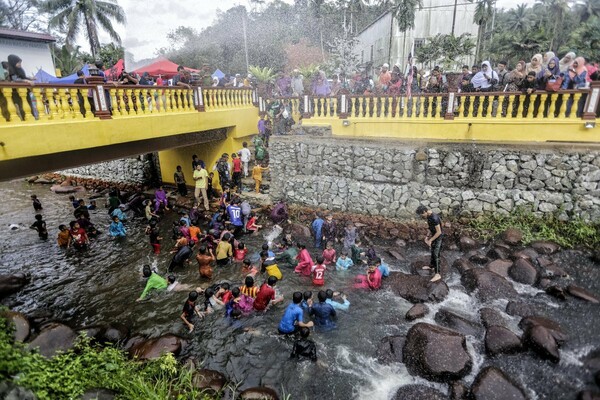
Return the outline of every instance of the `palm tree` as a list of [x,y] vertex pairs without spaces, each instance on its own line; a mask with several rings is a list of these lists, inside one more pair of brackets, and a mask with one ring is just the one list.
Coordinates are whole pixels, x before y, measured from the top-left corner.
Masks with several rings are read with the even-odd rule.
[[550,44],[550,50],[558,50],[558,45],[560,42],[558,37],[559,33],[559,29],[562,27],[565,15],[569,10],[569,0],[538,0],[536,1],[545,8],[548,15],[554,22],[552,33],[552,38]]
[[527,4],[519,4],[516,8],[508,10],[508,21],[507,19],[508,26],[511,31],[525,32],[529,30],[532,24],[532,20],[530,14]]
[[488,22],[492,20],[494,12],[495,0],[478,0],[476,5],[473,22],[478,25],[478,32],[476,48],[475,57],[476,62],[478,62],[480,56],[480,52],[484,38]]
[[80,51],[80,46],[71,47],[70,45],[64,45],[61,47],[55,46],[53,54],[55,66],[56,68],[61,70],[62,76],[66,76],[71,74],[80,68],[83,64]]
[[600,0],[584,0],[577,2],[576,7],[582,22],[585,22],[592,17],[600,17]]
[[57,28],[65,32],[67,43],[71,42],[75,39],[83,24],[85,33],[88,39],[92,56],[96,57],[100,49],[100,44],[98,36],[98,25],[110,35],[111,39],[120,44],[121,40],[118,34],[113,27],[112,20],[124,25],[126,18],[123,10],[116,2],[116,0],[107,0],[103,1],[95,0],[46,0],[40,3],[40,8],[45,11],[54,15],[49,22],[51,27]]

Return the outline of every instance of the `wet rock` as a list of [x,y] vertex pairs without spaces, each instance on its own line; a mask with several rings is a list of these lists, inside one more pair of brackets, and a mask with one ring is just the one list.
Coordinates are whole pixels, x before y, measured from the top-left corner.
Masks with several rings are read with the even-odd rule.
[[14,293],[18,292],[22,288],[29,283],[30,279],[28,275],[21,273],[10,275],[0,275],[0,299]]
[[547,288],[552,285],[552,281],[550,279],[546,278],[541,278],[538,284],[538,285],[541,289],[545,290]]
[[118,393],[113,390],[101,388],[92,388],[94,389],[89,389],[84,392],[80,400],[111,400],[115,399]]
[[541,277],[545,278],[552,279],[563,277],[567,277],[569,275],[564,270],[557,265],[553,263],[551,263],[543,266],[541,266]]
[[409,275],[398,272],[391,272],[389,277],[384,282],[385,285],[390,287],[396,294],[413,303],[430,302],[437,302],[441,301],[447,297],[449,291],[448,287],[443,280],[435,282],[429,282],[430,277],[426,277],[414,275]]
[[38,178],[32,183],[39,184],[53,184],[56,182],[53,180],[51,180],[43,178]]
[[464,258],[459,258],[454,261],[454,262],[452,266],[454,268],[458,270],[458,271],[461,275],[466,271],[475,268],[475,266],[468,259]]
[[590,257],[593,262],[597,264],[600,264],[600,250],[597,250],[593,252]]
[[563,288],[553,285],[555,286],[550,286],[545,289],[545,292],[549,295],[563,301],[567,300],[566,299],[566,295]]
[[90,326],[78,329],[76,333],[84,332],[88,338],[96,340],[100,340],[103,333],[106,328],[105,326],[97,325],[93,325],[95,326]]
[[560,325],[556,322],[547,318],[536,316],[531,317],[526,317],[522,319],[519,323],[519,328],[525,331],[536,325],[542,326],[548,330],[557,342],[559,344],[561,344],[568,340],[568,335],[564,331]]
[[30,326],[29,322],[27,318],[24,314],[18,312],[8,311],[1,314],[6,318],[9,322],[13,324],[14,328],[13,336],[15,341],[23,342],[29,337],[30,331]]
[[560,356],[558,348],[558,344],[548,329],[540,325],[534,325],[534,326],[526,330],[523,337],[523,342],[531,349],[544,359],[547,359],[555,363],[560,362]]
[[464,383],[457,381],[450,383],[450,400],[467,400],[468,396],[468,389],[467,387]]
[[537,259],[538,255],[536,251],[530,248],[525,248],[527,249],[520,250],[512,253],[511,255],[511,259],[516,260],[520,259],[524,259],[530,261]]
[[491,326],[501,326],[505,327],[507,323],[507,319],[503,316],[501,312],[495,309],[485,307],[480,309],[480,319],[484,327],[488,328]]
[[193,386],[198,389],[210,389],[216,392],[220,392],[225,385],[227,381],[226,377],[224,375],[217,371],[209,369],[201,369],[193,373]]
[[501,276],[492,272],[482,269],[472,269],[464,273],[461,278],[461,281],[463,285],[470,293],[477,290],[477,297],[482,301],[487,301],[500,298],[513,298],[517,296],[517,293],[509,281],[508,281]]
[[466,256],[468,260],[475,264],[484,265],[489,262],[489,261],[488,257],[481,253],[477,251],[472,251],[468,253],[467,252]]
[[591,390],[585,390],[578,393],[577,400],[600,400],[600,392],[595,392]]
[[390,254],[395,260],[400,261],[404,261],[406,260],[404,256],[399,252],[395,250],[388,250],[388,254]]
[[597,296],[585,289],[574,285],[568,285],[567,290],[568,294],[572,296],[592,303],[596,304],[600,303],[600,301]]
[[526,400],[527,398],[523,390],[515,383],[501,370],[495,367],[486,367],[477,375],[471,388],[471,395],[473,400]]
[[474,250],[480,247],[479,243],[473,239],[465,235],[464,235],[459,238],[458,245],[460,250],[464,252],[471,251],[469,250]]
[[524,317],[533,316],[535,313],[532,306],[526,303],[517,301],[509,301],[506,307],[506,313],[512,316],[517,316]]
[[68,194],[83,191],[86,189],[80,186],[71,186],[53,185],[51,188],[52,191],[57,194]]
[[495,355],[505,353],[512,353],[520,351],[522,348],[522,344],[520,338],[508,329],[502,326],[492,325],[487,329],[485,337],[485,343],[486,351],[491,355]]
[[72,329],[65,325],[61,324],[51,324],[43,329],[37,337],[27,345],[31,348],[38,348],[41,355],[48,358],[53,356],[60,351],[66,351],[72,348],[78,335]]
[[105,342],[114,343],[118,343],[122,342],[126,340],[129,334],[129,329],[123,324],[114,323],[108,325],[102,335],[102,340]]
[[498,246],[496,246],[491,249],[487,252],[487,257],[494,260],[508,260],[510,257],[510,250],[504,247]]
[[435,322],[442,326],[452,329],[465,335],[469,335],[477,337],[481,335],[483,331],[482,327],[478,323],[471,321],[465,317],[457,314],[447,309],[440,309],[436,314],[434,318]]
[[[427,269],[423,269],[423,267],[429,267],[430,263],[430,255],[424,255],[416,258],[411,264],[410,270],[413,275],[418,275],[432,277],[432,271]],[[440,269],[443,276],[448,276],[450,272],[448,263],[447,262],[443,255],[440,259]]]
[[393,400],[408,400],[406,399],[415,400],[447,400],[448,398],[446,395],[433,388],[426,386],[421,385],[411,384],[399,388]]
[[376,356],[379,362],[385,364],[389,364],[393,362],[402,363],[402,350],[405,344],[406,338],[403,336],[385,336],[380,342],[377,348],[377,352]]
[[517,282],[525,284],[532,285],[537,281],[538,277],[538,272],[536,268],[527,260],[523,259],[517,259],[509,270],[509,276]]
[[530,245],[537,253],[541,254],[550,255],[555,253],[559,251],[561,247],[557,244],[553,242],[549,241],[536,241],[530,244]]
[[485,268],[489,271],[493,272],[505,278],[508,277],[508,273],[510,268],[513,264],[513,262],[512,261],[502,260],[494,260],[487,264]]
[[38,178],[39,180],[39,176],[35,175],[36,176],[33,176],[25,178],[25,181],[29,183],[34,183]]
[[523,238],[523,236],[522,232],[518,229],[514,228],[510,228],[508,229],[502,233],[501,238],[504,242],[510,245],[514,246],[520,244]]
[[138,345],[146,341],[146,338],[145,338],[141,336],[134,336],[128,339],[122,349],[129,352],[133,347]]
[[411,321],[424,317],[429,311],[428,307],[425,304],[421,303],[417,303],[410,309],[408,311],[405,316],[406,320]]
[[276,391],[270,388],[266,387],[256,387],[247,389],[240,393],[238,400],[279,400],[279,398]]
[[134,358],[137,358],[143,360],[154,359],[159,357],[163,354],[169,352],[177,355],[180,351],[182,347],[182,339],[179,337],[171,334],[167,334],[160,337],[141,342],[131,347],[129,351],[130,355]]
[[296,238],[300,237],[305,238],[310,238],[313,236],[312,235],[309,228],[308,227],[301,224],[296,223],[292,223],[288,225],[287,231],[292,234],[292,237]]
[[0,399],[7,400],[36,400],[37,398],[34,393],[30,390],[23,387],[17,386],[13,383],[5,381],[1,381],[0,384]]
[[411,327],[406,336],[406,343],[403,349],[403,360],[408,370],[411,374],[420,376],[433,381],[442,382],[448,382],[460,379],[468,374],[472,367],[472,360],[467,350],[465,336],[449,329],[425,323],[417,323]]
[[597,386],[600,386],[600,371],[599,371],[595,373],[594,378]]

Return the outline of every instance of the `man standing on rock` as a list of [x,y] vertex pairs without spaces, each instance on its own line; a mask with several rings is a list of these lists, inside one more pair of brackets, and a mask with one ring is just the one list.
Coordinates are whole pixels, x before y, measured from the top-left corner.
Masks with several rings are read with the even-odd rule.
[[427,220],[428,226],[431,234],[426,236],[424,241],[431,248],[431,259],[429,268],[433,269],[435,274],[430,281],[435,282],[441,279],[440,268],[440,254],[443,234],[441,227],[441,219],[439,215],[433,212],[423,205],[420,205],[415,212],[422,218]]

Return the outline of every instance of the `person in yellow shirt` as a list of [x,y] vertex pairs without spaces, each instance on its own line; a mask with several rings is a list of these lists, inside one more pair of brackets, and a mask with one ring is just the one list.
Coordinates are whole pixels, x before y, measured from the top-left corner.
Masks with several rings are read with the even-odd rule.
[[232,247],[229,241],[231,237],[230,233],[226,233],[218,244],[216,250],[216,261],[218,266],[225,266],[229,263],[232,256],[233,256]]
[[279,281],[283,278],[282,274],[273,256],[269,258],[268,251],[263,251],[260,253],[261,261],[261,273],[266,272],[268,276],[275,276]]
[[252,177],[255,181],[255,189],[256,193],[260,193],[260,187],[262,180],[262,172],[268,170],[268,167],[262,167],[261,163],[256,163],[252,171]]
[[204,207],[206,211],[209,211],[209,204],[207,192],[208,172],[199,164],[198,164],[193,174],[193,179],[195,182],[195,191],[194,195],[197,203],[200,204],[200,194],[202,195]]

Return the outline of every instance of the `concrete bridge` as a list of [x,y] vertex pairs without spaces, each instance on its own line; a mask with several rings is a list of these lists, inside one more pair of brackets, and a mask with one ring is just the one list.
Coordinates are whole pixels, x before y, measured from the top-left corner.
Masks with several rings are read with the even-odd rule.
[[[255,133],[259,115],[265,112],[271,99],[267,99],[248,89],[121,86],[103,82],[85,85],[22,84],[1,82],[0,87],[0,180],[158,151],[164,182],[171,182],[176,165],[190,165],[192,154],[196,154],[209,165],[213,164],[223,152],[231,153],[241,148],[241,143]],[[539,92],[531,95],[516,93],[461,93],[423,94],[408,98],[404,96],[366,96],[344,95],[326,98],[308,96],[280,99],[291,104],[295,121],[307,126],[328,126],[334,136],[432,140],[517,142],[546,142],[551,141],[596,143],[600,141],[596,125],[596,112],[600,98],[600,85],[593,84],[590,89],[552,93]]]

